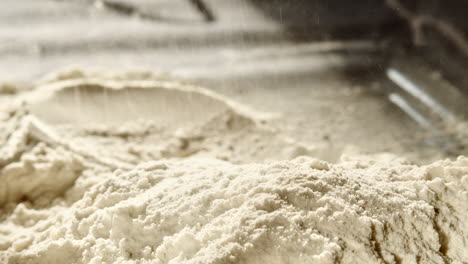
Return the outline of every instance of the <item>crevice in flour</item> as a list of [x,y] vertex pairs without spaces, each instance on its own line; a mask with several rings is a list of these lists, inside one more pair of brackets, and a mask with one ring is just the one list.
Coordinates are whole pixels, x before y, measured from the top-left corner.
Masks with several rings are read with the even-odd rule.
[[388,264],[383,255],[383,254],[380,242],[379,241],[377,238],[377,228],[375,223],[371,222],[371,244],[373,245],[373,249],[375,253],[376,253],[378,257],[384,264]]
[[434,214],[433,227],[434,229],[438,235],[440,247],[439,246],[439,251],[440,253],[443,257],[445,263],[450,263],[450,262],[447,255],[448,249],[448,237],[447,235],[439,225],[438,220],[440,216],[440,209],[438,208],[434,208],[435,216]]

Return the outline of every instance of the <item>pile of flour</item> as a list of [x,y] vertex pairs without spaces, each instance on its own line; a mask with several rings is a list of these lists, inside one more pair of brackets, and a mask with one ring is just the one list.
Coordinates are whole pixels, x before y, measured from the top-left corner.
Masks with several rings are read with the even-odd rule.
[[[136,82],[128,79],[90,78],[79,74],[76,78],[64,78],[53,80],[40,89],[41,94],[53,94],[44,101],[32,100],[1,110],[0,122],[0,263],[309,263],[467,263],[468,257],[468,159],[461,157],[455,161],[441,161],[425,166],[411,165],[403,159],[391,155],[357,156],[342,156],[341,161],[333,164],[307,156],[321,156],[313,147],[303,146],[267,126],[264,121],[241,106],[198,88],[182,88],[182,84],[171,86],[154,79]],[[80,86],[80,93],[104,87],[111,98],[114,90],[125,91],[136,88],[157,90],[159,96],[177,95],[165,98],[176,105],[190,93],[189,98],[213,110],[204,116],[176,116],[187,120],[182,123],[172,123],[148,113],[142,120],[121,120],[117,123],[104,124],[97,114],[92,117],[78,115],[62,121],[59,115],[47,115],[46,105],[61,104],[68,99],[66,90],[75,90]],[[120,107],[126,104],[113,97]],[[188,108],[191,101],[182,101]],[[68,103],[70,113],[74,107]]]

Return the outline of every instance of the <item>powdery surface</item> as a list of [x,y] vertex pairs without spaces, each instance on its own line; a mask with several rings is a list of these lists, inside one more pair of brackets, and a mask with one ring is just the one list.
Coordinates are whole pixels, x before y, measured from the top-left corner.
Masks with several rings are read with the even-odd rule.
[[[342,156],[340,163],[333,164],[299,155],[319,153],[283,137],[276,131],[264,127],[258,119],[223,99],[199,89],[163,88],[157,81],[140,83],[157,90],[159,96],[172,94],[174,102],[179,102],[187,92],[213,110],[208,118],[202,118],[195,122],[191,116],[183,124],[191,123],[182,129],[177,122],[172,126],[163,119],[134,121],[118,125],[99,125],[99,120],[82,125],[85,116],[77,116],[80,126],[72,121],[45,124],[29,112],[33,107],[17,105],[0,113],[0,125],[0,263],[304,263],[468,263],[468,160],[462,157],[455,161],[440,161],[427,166],[417,166],[391,155],[361,156]],[[79,84],[84,90],[105,87],[124,89],[133,82],[115,88],[116,84],[105,80],[81,80],[68,82],[60,80],[52,82],[60,92]],[[59,106],[68,98],[59,96]]]
[[1,248],[6,259],[13,263],[382,263],[460,263],[468,261],[467,238],[468,159],[462,158],[454,162],[443,161],[424,167],[407,165],[397,160],[353,160],[334,165],[304,157],[292,160],[265,164],[236,165],[218,160],[161,161],[145,163],[128,172],[117,170],[105,180],[86,191],[81,199],[67,206],[60,204],[42,209],[33,209],[27,204],[19,204],[1,223]]

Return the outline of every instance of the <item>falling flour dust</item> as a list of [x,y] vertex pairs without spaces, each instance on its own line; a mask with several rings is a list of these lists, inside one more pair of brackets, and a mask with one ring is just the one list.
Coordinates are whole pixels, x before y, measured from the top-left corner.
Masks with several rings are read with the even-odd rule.
[[0,263],[91,263],[252,263],[468,263],[468,158],[461,157],[454,161],[446,160],[423,166],[412,165],[404,159],[387,154],[368,156],[342,156],[339,162],[333,164],[311,157],[320,156],[314,146],[306,146],[282,136],[281,132],[268,126],[265,116],[210,91],[158,77],[128,76],[124,77],[87,75],[76,72],[65,78],[54,78],[44,82],[36,89],[18,97],[18,101],[1,110],[0,119]]

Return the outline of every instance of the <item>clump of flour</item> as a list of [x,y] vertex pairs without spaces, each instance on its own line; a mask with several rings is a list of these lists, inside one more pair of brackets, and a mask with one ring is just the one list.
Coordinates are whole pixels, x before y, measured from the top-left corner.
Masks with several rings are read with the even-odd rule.
[[[441,161],[425,166],[411,165],[403,159],[390,155],[368,156],[343,156],[341,163],[334,164],[300,155],[319,156],[319,152],[284,137],[251,110],[203,89],[152,77],[148,79],[89,76],[79,71],[45,81],[43,87],[26,95],[26,103],[13,106],[0,114],[0,262],[15,263],[340,263],[468,263],[468,209],[468,159],[462,157],[455,161]],[[107,113],[121,113],[115,117]]]

